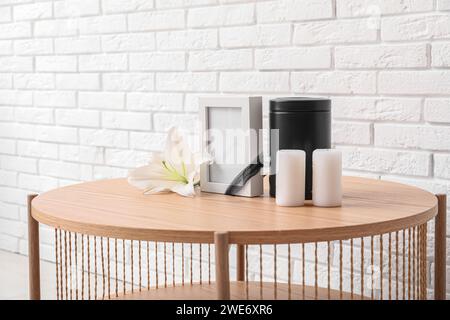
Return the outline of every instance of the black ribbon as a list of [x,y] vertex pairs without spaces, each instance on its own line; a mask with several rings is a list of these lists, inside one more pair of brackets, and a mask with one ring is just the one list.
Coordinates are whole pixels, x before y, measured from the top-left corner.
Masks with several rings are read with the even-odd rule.
[[245,185],[251,178],[260,172],[260,169],[264,166],[261,160],[263,156],[262,154],[259,154],[256,159],[254,159],[251,163],[241,171],[239,173],[232,181],[225,191],[225,195],[236,195]]

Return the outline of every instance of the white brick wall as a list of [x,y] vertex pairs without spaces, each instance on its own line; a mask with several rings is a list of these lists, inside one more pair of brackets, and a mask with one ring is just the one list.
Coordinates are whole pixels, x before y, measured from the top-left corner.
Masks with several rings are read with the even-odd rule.
[[[177,125],[193,134],[197,133],[197,97],[201,94],[259,94],[264,96],[266,116],[268,98],[291,95],[329,96],[333,98],[333,143],[343,151],[346,173],[413,184],[434,192],[450,193],[450,1],[444,0],[196,0],[0,0],[0,248],[26,254],[26,223],[25,196],[31,192],[40,192],[77,182],[125,175],[129,168],[145,163],[149,154],[162,148],[168,127]],[[51,258],[49,243],[44,231],[44,255]]]

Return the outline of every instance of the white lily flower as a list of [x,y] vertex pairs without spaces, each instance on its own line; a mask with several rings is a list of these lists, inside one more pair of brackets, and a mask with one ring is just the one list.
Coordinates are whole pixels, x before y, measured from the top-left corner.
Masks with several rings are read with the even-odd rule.
[[128,181],[131,185],[144,190],[144,194],[155,194],[165,192],[175,192],[182,196],[191,197],[195,196],[196,192],[195,188],[200,184],[200,164],[210,161],[209,157],[204,157],[199,153],[192,153],[188,145],[176,128],[170,128],[167,138],[164,152],[155,154],[148,165],[132,170],[129,174]]

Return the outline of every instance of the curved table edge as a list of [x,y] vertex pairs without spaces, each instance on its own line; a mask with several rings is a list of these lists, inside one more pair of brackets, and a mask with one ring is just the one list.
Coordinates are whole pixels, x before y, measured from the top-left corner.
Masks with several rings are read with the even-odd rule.
[[[432,208],[413,216],[382,222],[349,226],[303,230],[299,229],[295,230],[240,231],[229,231],[225,230],[207,231],[189,231],[150,229],[131,228],[129,227],[119,228],[107,225],[102,225],[84,224],[59,218],[57,222],[50,216],[38,210],[32,205],[32,216],[40,223],[56,228],[88,235],[131,240],[194,243],[214,243],[214,232],[229,232],[229,244],[277,244],[300,243],[345,240],[349,239],[383,234],[403,230],[420,225],[431,220],[437,215],[438,209],[437,198],[435,204]],[[132,238],[129,234],[133,234]]]

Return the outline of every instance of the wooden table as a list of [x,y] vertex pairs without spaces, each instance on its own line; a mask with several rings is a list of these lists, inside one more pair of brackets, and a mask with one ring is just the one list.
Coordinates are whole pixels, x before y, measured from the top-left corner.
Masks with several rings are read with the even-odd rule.
[[[211,298],[213,293],[220,299],[237,298],[336,298],[353,299],[370,296],[366,290],[358,293],[354,290],[357,282],[364,288],[364,275],[357,281],[354,275],[357,267],[355,252],[371,242],[370,254],[360,257],[359,268],[368,261],[374,263],[374,254],[379,255],[381,266],[389,260],[389,275],[383,268],[378,295],[383,298],[389,290],[389,298],[426,299],[426,256],[427,222],[436,217],[435,243],[436,251],[436,298],[445,298],[445,195],[436,196],[421,189],[392,182],[351,177],[345,177],[343,181],[344,198],[342,208],[318,208],[308,203],[303,207],[278,207],[271,197],[246,198],[204,193],[194,198],[186,198],[173,194],[145,196],[122,179],[91,182],[61,188],[37,196],[29,195],[30,294],[33,299],[40,297],[39,280],[39,223],[54,227],[58,298],[97,298],[100,294],[92,292],[94,279],[102,284],[101,298],[142,299],[151,298],[198,299]],[[330,244],[338,241],[340,268],[340,287],[330,287]],[[328,286],[318,284],[318,267],[323,268],[317,256],[317,246],[321,243],[328,245]],[[308,284],[305,280],[305,244],[315,247],[314,282]],[[292,274],[291,249],[295,246],[302,250],[303,279],[296,281]],[[264,281],[269,270],[261,270],[264,264],[266,244],[274,248],[273,281]],[[249,252],[259,254],[259,275],[249,280]],[[343,269],[351,262],[351,290],[343,290]],[[230,268],[234,270],[229,257],[230,246],[236,247],[236,279],[230,282]],[[287,279],[277,282],[277,266],[287,258]],[[276,261],[279,246],[288,246],[287,256]],[[351,256],[344,256],[343,242],[350,245]],[[73,266],[75,275],[84,279],[71,281]],[[384,287],[383,276],[389,279],[389,288]],[[211,271],[214,267],[211,251],[215,251],[215,272]],[[200,269],[199,277],[193,276],[195,267]],[[166,259],[175,261],[170,266]]]

